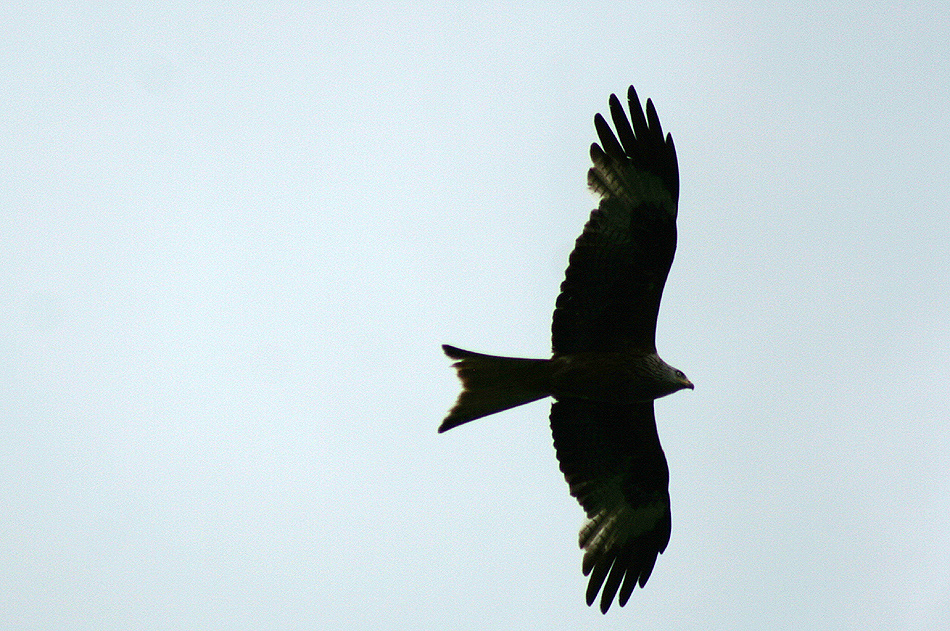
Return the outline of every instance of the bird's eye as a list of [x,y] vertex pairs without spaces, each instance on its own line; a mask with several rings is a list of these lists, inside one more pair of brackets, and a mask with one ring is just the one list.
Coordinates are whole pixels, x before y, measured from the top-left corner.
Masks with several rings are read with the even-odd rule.
[[680,370],[676,370],[675,373],[676,377],[681,379],[685,379],[685,374]]

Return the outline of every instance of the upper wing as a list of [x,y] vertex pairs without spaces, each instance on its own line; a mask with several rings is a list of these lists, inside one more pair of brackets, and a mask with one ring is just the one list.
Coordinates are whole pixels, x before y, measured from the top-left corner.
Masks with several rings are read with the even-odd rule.
[[635,90],[631,85],[628,94],[632,126],[615,94],[609,100],[611,115],[619,137],[619,142],[601,114],[595,116],[595,124],[602,146],[595,143],[590,147],[593,165],[588,174],[588,185],[603,198],[576,242],[556,305],[552,329],[553,350],[555,354],[635,348],[654,352],[656,321],[663,287],[673,260],[676,244],[676,223],[679,182],[676,154],[671,135],[664,137],[653,103],[648,99],[645,117]]
[[557,456],[571,492],[585,509],[589,520],[580,532],[579,545],[584,549],[583,572],[591,575],[586,595],[588,605],[592,604],[603,585],[600,608],[605,613],[619,590],[618,603],[623,607],[637,583],[642,587],[650,576],[658,554],[664,551],[669,540],[671,528],[670,501],[668,491],[669,471],[657,434],[652,401],[628,406],[565,398],[553,403],[550,417]]

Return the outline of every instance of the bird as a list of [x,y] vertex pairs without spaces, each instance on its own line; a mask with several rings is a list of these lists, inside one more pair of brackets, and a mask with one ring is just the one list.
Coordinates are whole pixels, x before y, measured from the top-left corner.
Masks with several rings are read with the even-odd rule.
[[653,102],[648,98],[645,111],[633,86],[628,87],[629,119],[615,93],[607,101],[617,135],[599,112],[593,120],[599,141],[591,146],[587,187],[600,198],[572,251],[555,306],[552,325],[552,357],[544,360],[486,355],[443,344],[462,384],[461,394],[438,429],[440,433],[485,416],[551,396],[550,422],[556,455],[570,491],[588,517],[579,534],[583,574],[589,578],[585,601],[592,606],[600,592],[600,610],[605,614],[615,599],[624,607],[637,584],[643,588],[670,539],[671,520],[668,465],[659,440],[653,400],[694,386],[684,373],[666,363],[657,353],[655,338],[660,299],[676,252],[679,181],[678,161],[671,134],[664,135]]

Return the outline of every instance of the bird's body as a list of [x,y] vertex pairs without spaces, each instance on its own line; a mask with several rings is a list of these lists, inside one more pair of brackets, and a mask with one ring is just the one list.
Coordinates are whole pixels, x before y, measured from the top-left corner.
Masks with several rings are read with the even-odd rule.
[[580,546],[585,550],[583,572],[591,575],[586,599],[590,605],[602,589],[601,608],[605,613],[616,595],[622,607],[637,584],[643,586],[670,537],[669,473],[656,428],[653,400],[694,385],[680,371],[665,363],[657,354],[654,337],[661,295],[675,252],[679,178],[672,137],[664,137],[653,105],[648,99],[645,117],[633,87],[628,92],[632,120],[628,120],[616,96],[611,95],[610,108],[619,141],[600,114],[594,120],[602,145],[592,144],[588,185],[602,199],[575,245],[556,305],[552,328],[553,356],[549,359],[499,358],[443,345],[446,354],[453,359],[464,389],[438,431],[442,432],[475,419],[549,396],[554,397],[550,418],[557,456],[571,491],[590,518],[579,535]]
[[571,397],[615,404],[630,404],[650,401],[665,396],[690,385],[683,375],[668,365],[654,352],[620,351],[616,352],[590,352],[555,356],[551,361],[554,366],[551,382],[551,396],[558,400]]

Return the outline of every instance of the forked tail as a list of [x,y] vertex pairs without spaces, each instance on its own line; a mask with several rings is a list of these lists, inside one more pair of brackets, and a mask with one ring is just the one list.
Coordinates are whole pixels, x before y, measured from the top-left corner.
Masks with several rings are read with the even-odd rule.
[[439,428],[440,433],[469,421],[543,398],[550,395],[548,382],[551,374],[550,360],[513,358],[480,354],[443,344],[443,349],[447,356],[458,361],[453,364],[462,383],[463,389],[454,406]]

